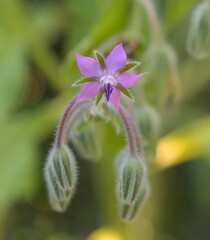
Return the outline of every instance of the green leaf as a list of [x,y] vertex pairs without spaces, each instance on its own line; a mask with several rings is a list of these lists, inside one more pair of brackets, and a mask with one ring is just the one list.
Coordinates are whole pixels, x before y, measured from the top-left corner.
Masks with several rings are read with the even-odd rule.
[[96,105],[95,103],[96,107],[100,101],[102,97],[104,92],[101,90],[99,94],[96,99]]
[[130,91],[126,88],[125,89],[122,85],[118,84],[118,86],[119,90],[133,101],[134,101],[134,98]]
[[99,52],[95,50],[94,53],[100,64],[103,66],[105,65],[105,60],[102,54]]
[[87,77],[89,78],[84,78],[79,80],[75,82],[72,86],[75,86],[90,82],[91,81],[95,81],[96,79],[92,77]]
[[5,126],[1,130],[1,134],[5,134],[0,136],[0,148],[1,158],[0,181],[1,196],[0,199],[0,222],[2,219],[6,213],[6,212],[18,199],[22,199],[25,194],[29,196],[34,193],[37,182],[37,175],[38,165],[36,160],[40,158],[37,148],[37,143],[34,137],[28,132],[28,127],[32,121],[32,118],[21,118],[17,119],[18,117],[14,120],[0,120],[1,126]]
[[24,77],[26,69],[26,63],[25,52],[24,41],[19,40],[15,35],[11,35],[11,38],[7,37],[1,30],[1,23],[0,25],[0,37],[1,35],[0,44],[0,77],[1,75],[0,84],[0,118],[5,117],[5,113],[6,114],[10,113],[11,109],[12,109],[19,104],[19,100],[24,86]]
[[121,73],[128,71],[128,70],[137,66],[140,65],[140,62],[134,62],[126,64],[126,66],[124,68],[120,70],[120,74]]

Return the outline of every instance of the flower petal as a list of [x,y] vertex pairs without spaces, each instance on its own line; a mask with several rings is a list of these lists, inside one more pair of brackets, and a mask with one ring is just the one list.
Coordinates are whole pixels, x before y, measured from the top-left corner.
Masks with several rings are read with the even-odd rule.
[[107,68],[108,74],[110,74],[111,75],[125,67],[127,58],[126,54],[123,48],[122,43],[121,43],[115,47],[108,56],[105,61],[105,64]]
[[81,55],[77,53],[76,54],[77,62],[80,72],[86,77],[101,77],[103,73],[102,70],[101,65],[95,60],[89,57],[86,57]]
[[113,90],[113,92],[111,93],[109,101],[113,103],[113,104],[119,112],[120,98],[121,93],[119,89],[114,87]]
[[93,81],[95,82],[90,82],[85,86],[83,88],[79,95],[76,99],[75,101],[77,102],[86,101],[96,97],[99,93],[100,89],[100,85],[99,82]]
[[132,86],[138,81],[140,77],[148,73],[149,72],[144,72],[146,73],[142,73],[138,75],[136,75],[125,73],[119,74],[119,76],[117,78],[117,82],[122,85],[122,86],[126,88],[130,88]]

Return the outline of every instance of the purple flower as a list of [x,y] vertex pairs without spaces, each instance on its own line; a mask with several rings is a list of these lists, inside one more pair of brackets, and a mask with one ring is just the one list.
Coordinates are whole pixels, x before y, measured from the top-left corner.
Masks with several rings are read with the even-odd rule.
[[80,55],[76,53],[78,67],[81,72],[85,77],[84,79],[77,81],[74,85],[82,84],[83,83],[87,83],[82,90],[76,99],[77,102],[86,101],[91,99],[97,97],[99,102],[103,95],[105,95],[106,99],[114,104],[114,105],[119,111],[120,98],[121,92],[131,98],[133,97],[127,89],[134,85],[139,79],[142,76],[147,73],[143,73],[136,75],[125,73],[127,70],[139,64],[140,63],[130,63],[126,65],[127,57],[121,42],[111,52],[105,60],[100,53],[96,52],[96,57],[98,58],[99,62],[91,58]]

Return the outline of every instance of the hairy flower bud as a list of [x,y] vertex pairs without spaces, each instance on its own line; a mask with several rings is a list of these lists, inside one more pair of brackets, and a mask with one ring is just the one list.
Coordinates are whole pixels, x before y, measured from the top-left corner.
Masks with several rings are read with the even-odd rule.
[[129,204],[135,201],[139,193],[140,189],[142,183],[145,170],[142,162],[139,158],[135,157],[130,157],[126,159],[125,159],[121,165],[118,174],[118,186],[119,198],[123,203],[127,203]]
[[144,85],[144,90],[146,94],[149,101],[153,104],[157,106],[161,106],[165,101],[167,97],[168,91],[168,85],[172,83],[177,91],[178,89],[179,81],[178,74],[176,70],[177,60],[176,54],[174,50],[170,45],[166,43],[160,46],[155,44],[149,47],[144,56],[145,60],[145,64],[151,75],[149,79],[143,83]]
[[210,2],[204,2],[200,4],[199,4],[196,8],[192,15],[187,41],[187,49],[190,54],[195,58],[201,59],[206,57],[209,55],[210,51]]
[[145,180],[142,184],[140,191],[136,200],[136,201],[130,204],[125,204],[127,203],[120,202],[120,214],[121,218],[125,221],[130,221],[134,219],[137,215],[142,206],[149,194],[150,190],[150,188],[148,182]]
[[120,150],[115,159],[115,165],[116,171],[118,171],[125,160],[128,159],[129,155],[130,155],[129,151],[129,147],[127,146],[125,147],[124,148]]
[[53,210],[60,212],[65,211],[67,207],[74,192],[76,183],[77,175],[76,164],[74,156],[70,150],[67,146],[63,146],[59,148],[53,148],[50,153],[47,160],[44,173],[48,191],[50,204]]
[[139,129],[140,129],[141,134],[141,138],[145,156],[145,158],[149,161],[153,160],[155,156],[156,150],[157,141],[161,125],[161,119],[159,114],[155,109],[150,106],[143,106],[145,107],[138,108],[136,112],[136,117]]
[[96,161],[101,157],[102,153],[101,145],[99,140],[97,136],[96,129],[95,129],[91,127],[90,128],[82,130],[83,131],[76,132],[71,135],[71,139],[70,140],[74,147],[78,153],[83,159],[92,161]]

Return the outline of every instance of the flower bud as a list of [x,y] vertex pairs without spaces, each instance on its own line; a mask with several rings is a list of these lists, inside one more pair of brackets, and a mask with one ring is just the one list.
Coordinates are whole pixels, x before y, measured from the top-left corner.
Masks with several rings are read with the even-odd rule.
[[161,125],[161,119],[159,114],[155,109],[150,106],[143,106],[145,107],[138,108],[136,112],[136,117],[139,129],[140,129],[141,134],[141,138],[144,151],[145,158],[149,161],[153,160],[155,156],[156,150],[156,146],[159,133]]
[[101,157],[102,153],[101,145],[96,133],[96,129],[92,128],[85,129],[81,131],[73,133],[70,140],[77,152],[83,159],[92,161],[96,161]]
[[65,211],[67,207],[74,192],[76,183],[77,175],[76,164],[74,156],[70,150],[67,146],[63,146],[59,148],[53,148],[50,153],[47,160],[44,173],[48,191],[50,204],[53,210],[60,212]]
[[130,221],[134,219],[137,215],[142,206],[149,194],[150,189],[149,185],[147,181],[144,181],[144,182],[141,187],[140,191],[136,200],[136,201],[130,204],[122,203],[121,201],[120,206],[120,214],[121,218],[125,221]]
[[129,151],[129,147],[127,146],[125,147],[121,150],[120,150],[115,159],[115,167],[118,172],[118,169],[120,169],[120,167],[124,161],[128,158],[130,153]]
[[118,177],[118,186],[119,196],[120,200],[124,203],[128,203],[129,204],[135,201],[139,193],[140,188],[142,183],[144,172],[145,171],[144,166],[142,162],[139,158],[135,157],[130,157],[126,159],[125,159],[121,165],[119,170]]
[[210,51],[210,2],[203,2],[197,6],[192,15],[189,31],[187,39],[187,49],[190,54],[195,58],[201,59],[206,57],[209,55]]
[[159,107],[164,103],[167,97],[169,83],[174,85],[178,89],[178,82],[177,71],[175,74],[176,66],[176,54],[173,48],[169,45],[165,43],[161,46],[154,44],[148,48],[144,56],[145,62],[145,66],[147,66],[147,71],[151,72],[150,78],[143,82],[144,86],[144,90],[149,101],[153,104]]

